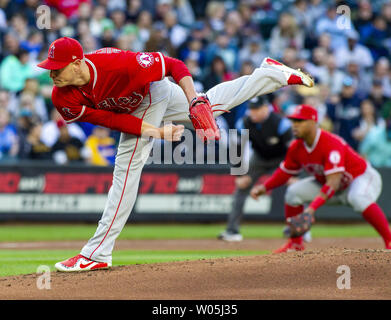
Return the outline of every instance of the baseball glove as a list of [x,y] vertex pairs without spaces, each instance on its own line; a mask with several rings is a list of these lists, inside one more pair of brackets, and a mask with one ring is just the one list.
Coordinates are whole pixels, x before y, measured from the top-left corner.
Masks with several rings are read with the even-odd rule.
[[212,108],[218,104],[210,105],[209,100],[206,95],[202,95],[193,99],[190,105],[189,113],[190,111],[189,117],[194,127],[199,138],[205,142],[212,140],[220,140],[220,132],[213,115],[213,112],[219,111],[230,112],[225,110],[212,110]]
[[[287,217],[287,221],[289,229],[289,237],[297,237],[301,236],[311,229],[312,221],[313,218],[311,214],[306,212],[305,212],[298,215],[288,218]],[[286,235],[288,235],[288,232],[286,232]]]

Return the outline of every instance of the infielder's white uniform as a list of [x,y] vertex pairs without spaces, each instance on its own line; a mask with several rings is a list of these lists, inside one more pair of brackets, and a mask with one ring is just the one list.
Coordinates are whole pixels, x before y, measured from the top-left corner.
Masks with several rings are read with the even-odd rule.
[[[337,192],[332,198],[327,201],[327,204],[334,205],[347,205],[351,207],[356,211],[361,213],[370,205],[376,202],[382,191],[382,180],[380,174],[367,162],[367,168],[363,174],[355,178],[345,190]],[[322,186],[314,177],[307,177],[294,183],[287,188],[285,195],[285,203],[291,206],[297,206],[309,203],[320,193]]]

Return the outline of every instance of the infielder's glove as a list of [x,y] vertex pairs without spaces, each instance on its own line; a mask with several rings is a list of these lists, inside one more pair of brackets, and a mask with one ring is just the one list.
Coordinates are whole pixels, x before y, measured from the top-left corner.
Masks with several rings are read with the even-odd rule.
[[[307,212],[305,212],[298,215],[288,218],[287,217],[287,221],[289,229],[289,237],[298,237],[303,235],[308,231],[310,230],[312,224],[312,220],[313,218],[311,214]],[[288,235],[288,232],[286,232],[286,235]]]
[[189,114],[190,119],[199,138],[205,142],[209,140],[220,140],[220,132],[212,113],[218,111],[229,112],[225,110],[211,110],[215,105],[211,106],[209,100],[206,95],[202,95],[194,98],[190,105]]

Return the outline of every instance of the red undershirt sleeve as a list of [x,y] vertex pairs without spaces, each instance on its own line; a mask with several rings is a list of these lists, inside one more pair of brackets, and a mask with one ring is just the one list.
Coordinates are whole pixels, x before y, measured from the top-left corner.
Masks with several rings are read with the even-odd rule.
[[63,117],[67,123],[71,123],[77,121],[84,122],[88,122],[92,124],[103,126],[108,128],[122,132],[139,136],[141,135],[141,131],[142,119],[136,117],[132,115],[121,113],[117,113],[104,110],[95,109],[85,106],[83,106],[80,113],[76,118],[70,119],[67,117],[59,110]]
[[165,65],[166,71],[166,76],[172,76],[176,83],[180,83],[179,82],[182,78],[186,76],[190,76],[191,78],[191,74],[188,69],[184,62],[174,58],[164,56]]
[[289,174],[285,172],[279,168],[277,168],[274,172],[270,178],[265,181],[264,185],[267,191],[276,188],[285,184],[286,184],[292,175]]

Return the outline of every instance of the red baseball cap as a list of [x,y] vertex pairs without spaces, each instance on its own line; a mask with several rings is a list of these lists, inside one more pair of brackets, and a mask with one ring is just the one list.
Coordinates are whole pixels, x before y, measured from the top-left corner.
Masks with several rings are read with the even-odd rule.
[[78,59],[83,59],[84,55],[82,47],[78,41],[74,39],[66,37],[58,39],[51,43],[48,52],[48,58],[42,62],[38,64],[38,67],[51,70],[55,70],[63,68],[72,62]]
[[313,120],[317,122],[318,119],[317,110],[313,107],[309,105],[298,105],[294,110],[292,114],[288,116],[289,119],[308,120]]

